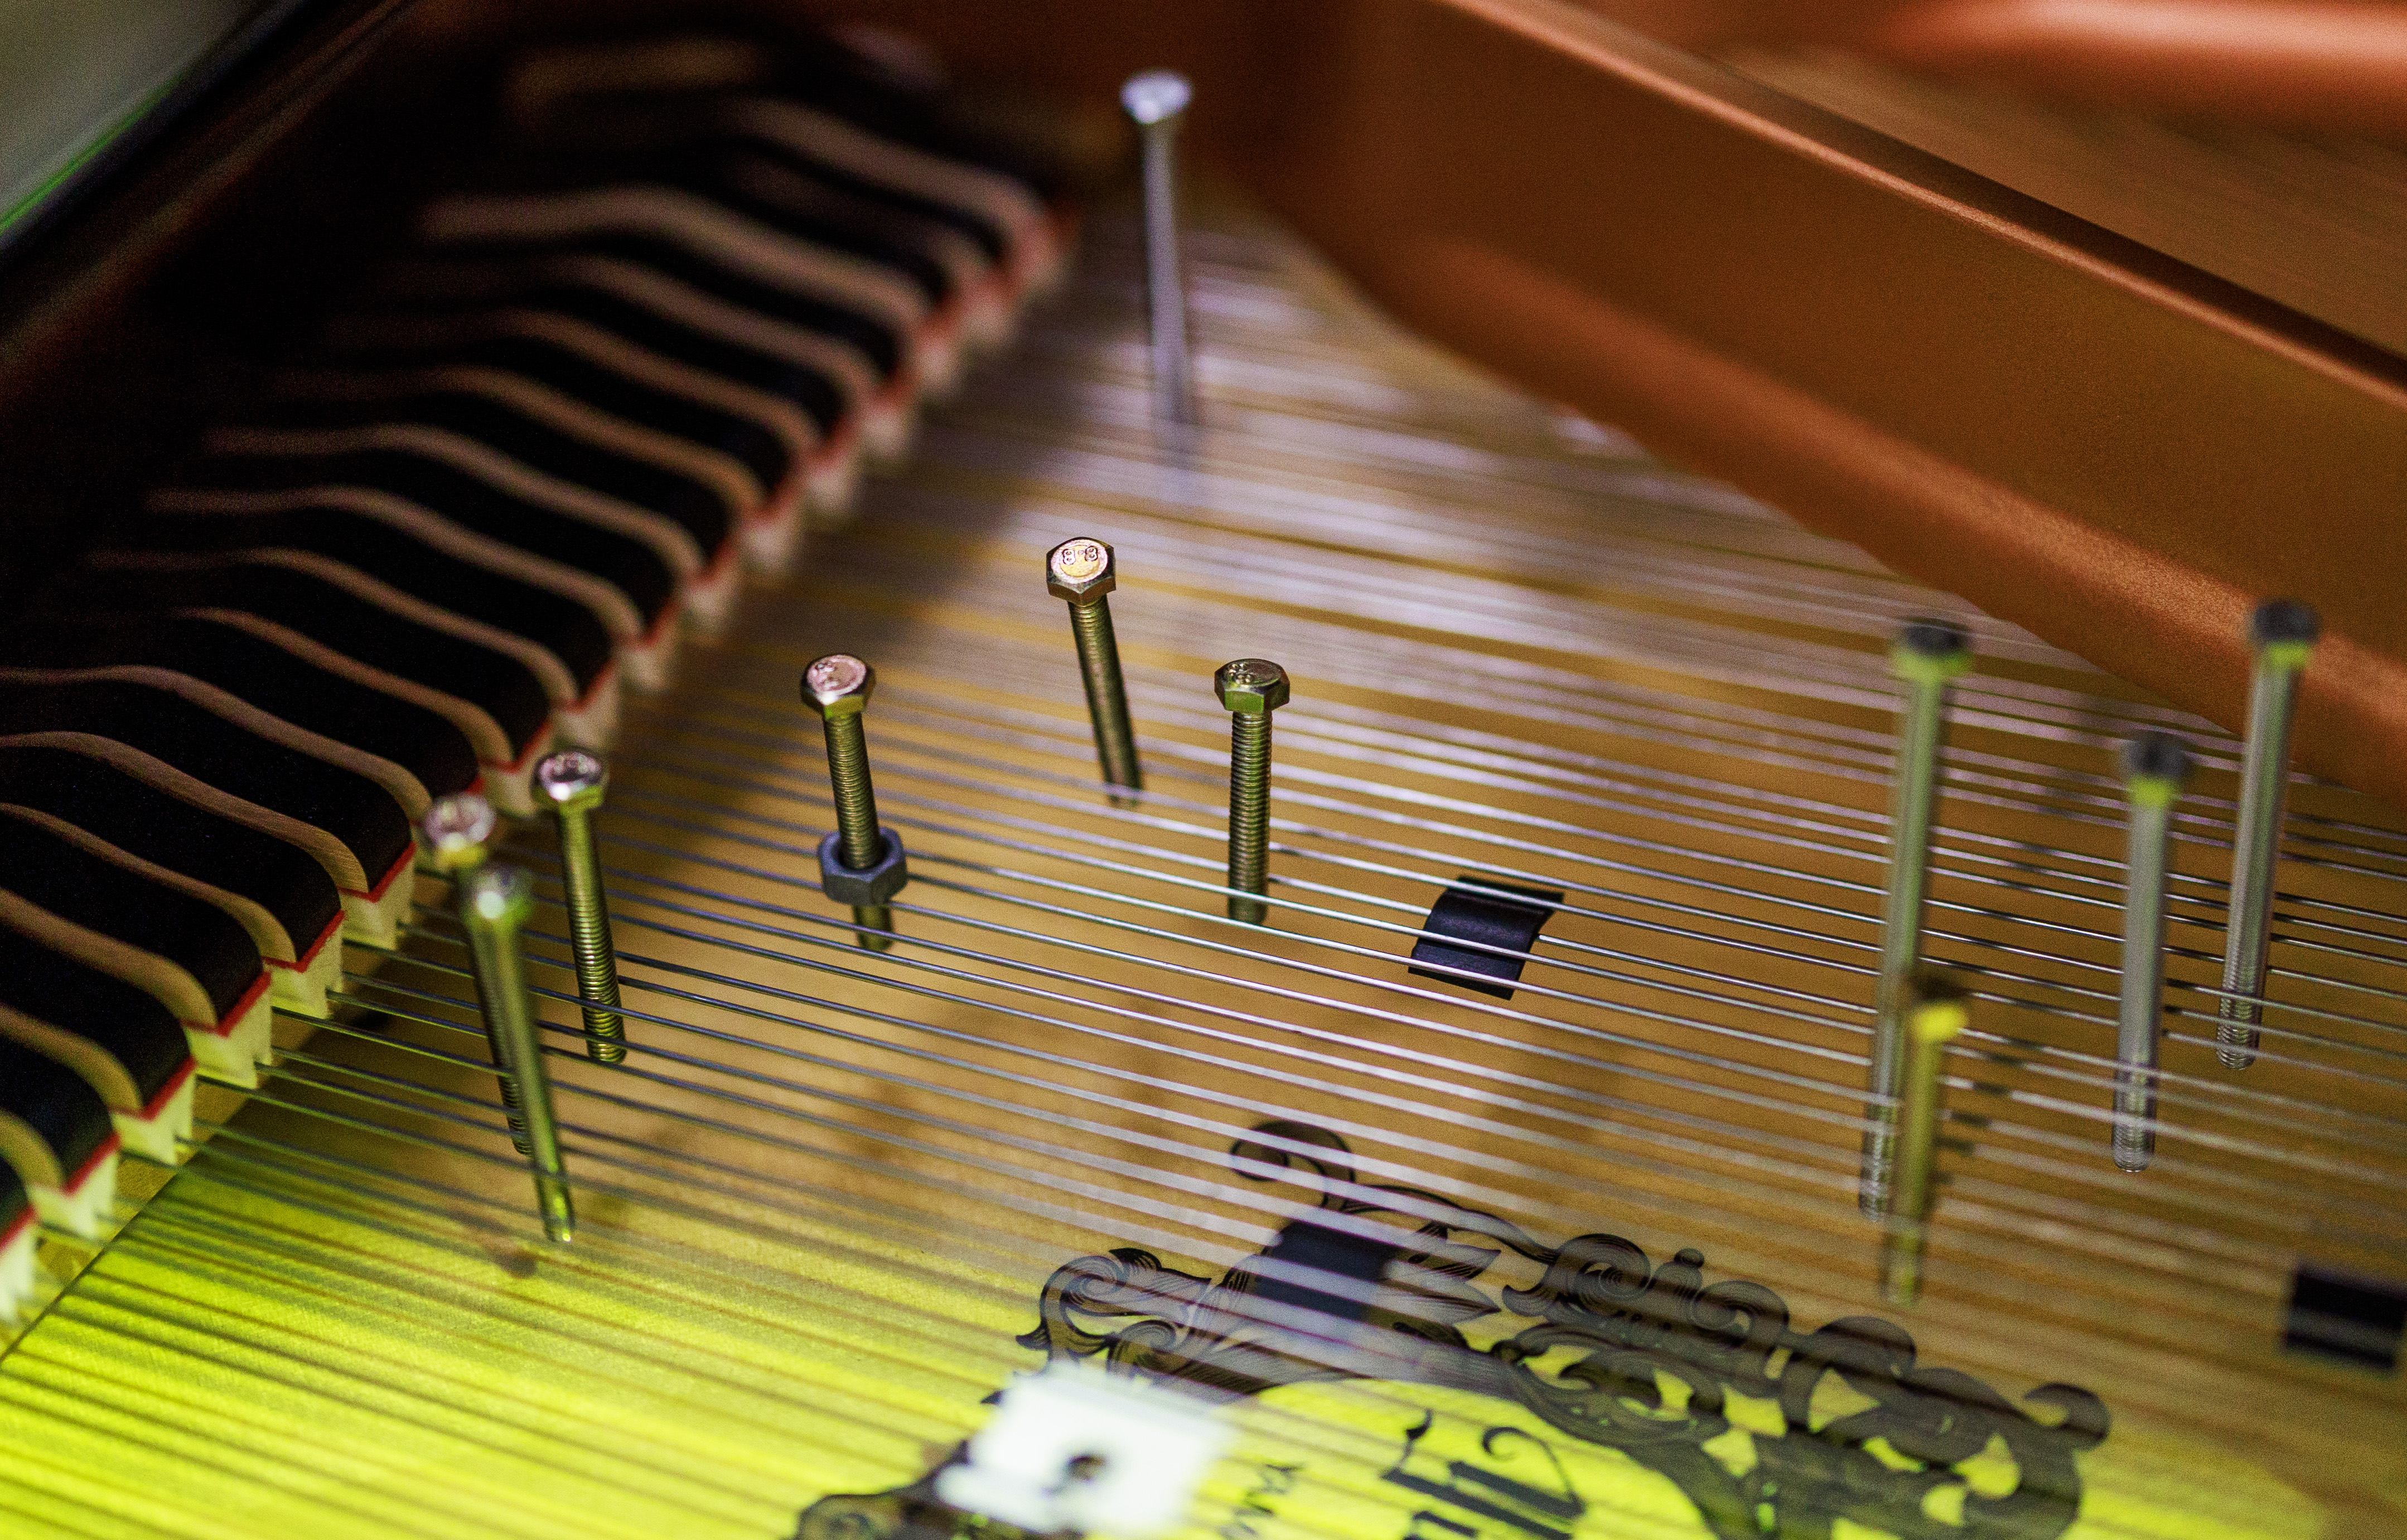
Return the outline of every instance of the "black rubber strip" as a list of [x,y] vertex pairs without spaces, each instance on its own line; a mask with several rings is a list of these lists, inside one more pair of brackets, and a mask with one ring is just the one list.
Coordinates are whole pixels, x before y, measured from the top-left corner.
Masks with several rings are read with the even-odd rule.
[[664,610],[677,592],[677,576],[664,560],[644,542],[528,503],[466,471],[411,450],[380,449],[325,453],[212,454],[194,464],[191,479],[196,485],[260,491],[349,485],[392,492],[469,530],[596,577],[619,588],[648,624]]
[[[1249,1295],[1297,1308],[1315,1310],[1345,1321],[1360,1321],[1369,1313],[1369,1293],[1385,1280],[1388,1265],[1400,1252],[1395,1245],[1300,1218],[1283,1226],[1267,1249],[1246,1270]],[[1308,1277],[1290,1277],[1258,1266],[1268,1262],[1275,1269],[1296,1268],[1348,1280],[1360,1286],[1360,1291],[1337,1292],[1318,1287]]]
[[[168,960],[191,973],[209,997],[219,1021],[234,1009],[259,980],[263,966],[254,942],[233,918],[213,905],[90,853],[60,834],[18,817],[0,815],[0,886],[58,917]],[[48,1011],[32,1012],[63,1026],[71,1024]],[[0,957],[0,975],[12,966]],[[0,983],[0,999],[7,999],[5,981]]]
[[115,1133],[107,1109],[95,1091],[77,1075],[45,1057],[7,1039],[0,1039],[0,1108],[21,1119],[46,1143],[62,1173],[70,1180]]
[[104,762],[64,749],[0,745],[0,800],[46,812],[143,860],[258,904],[277,919],[299,951],[309,948],[341,915],[340,892],[319,863],[295,846],[167,794]]
[[2343,1271],[2302,1261],[2295,1270],[2283,1338],[2284,1348],[2389,1374],[2400,1362],[2403,1336],[2407,1338],[2407,1283]]
[[1501,982],[1486,983],[1415,966],[1410,973],[1503,999],[1512,999],[1526,959],[1448,944],[1468,941],[1526,954],[1565,894],[1560,891],[1522,887],[1464,873],[1457,882],[1524,896],[1530,903],[1463,886],[1449,887],[1433,905],[1411,954],[1415,962],[1481,974]]
[[[244,562],[201,572],[78,572],[59,595],[62,609],[210,606],[243,610],[301,633],[358,662],[474,702],[487,709],[520,749],[532,742],[549,717],[552,703],[540,678],[514,656],[389,612],[326,579],[271,562]],[[550,653],[583,693],[615,656],[610,633],[585,604],[442,552],[400,529],[341,506],[317,505],[258,514],[170,513],[150,517],[128,535],[129,546],[179,552],[237,552],[281,548],[320,555],[440,609],[525,639]]]
[[410,823],[392,796],[375,782],[342,767],[261,737],[164,689],[112,680],[60,684],[0,683],[0,734],[77,731],[112,739],[171,764],[217,790],[320,828],[349,849],[373,888],[413,845]]
[[142,990],[0,926],[0,1002],[41,1021],[86,1039],[121,1064],[147,1106],[191,1060],[190,1044],[181,1025],[164,1005]]
[[163,667],[209,683],[287,722],[392,761],[413,774],[433,797],[468,791],[482,772],[469,739],[449,720],[423,706],[326,671],[248,632],[208,620],[164,616],[137,620],[121,617],[79,621],[65,619],[22,626],[0,635],[0,665],[61,669],[128,665]]

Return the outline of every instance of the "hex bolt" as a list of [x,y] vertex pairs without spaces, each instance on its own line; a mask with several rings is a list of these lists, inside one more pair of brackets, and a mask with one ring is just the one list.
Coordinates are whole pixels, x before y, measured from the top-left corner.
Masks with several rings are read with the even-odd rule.
[[2129,1173],[2145,1170],[2153,1157],[2160,1026],[2169,837],[2172,814],[2190,768],[2186,744],[2172,734],[2149,731],[2125,743],[2122,754],[2128,796],[2127,866],[2115,1106],[2111,1147],[2115,1166]]
[[1273,713],[1290,699],[1289,678],[1280,665],[1261,659],[1239,659],[1222,665],[1215,674],[1215,689],[1222,706],[1232,713],[1227,874],[1229,919],[1254,925],[1265,924],[1268,906],[1256,896],[1266,892]]
[[1875,1218],[1888,1211],[1895,1112],[1905,1052],[1902,1015],[1908,986],[1920,963],[1922,930],[1934,812],[1951,683],[1973,664],[1969,638],[1960,625],[1926,618],[1903,625],[1889,653],[1890,672],[1906,685],[1892,785],[1889,863],[1883,911],[1881,970],[1876,987],[1873,1044],[1868,1080],[1867,1130],[1863,1143],[1859,1198],[1861,1211]]
[[[1101,775],[1106,785],[1132,791],[1142,791],[1142,775],[1108,599],[1116,588],[1116,558],[1112,546],[1082,535],[1058,545],[1047,556],[1047,592],[1066,602],[1094,734]],[[1131,806],[1132,798],[1113,796],[1115,806]]]
[[534,766],[534,784],[557,816],[563,886],[589,1057],[597,1063],[617,1064],[625,1059],[625,1033],[612,934],[596,851],[591,818],[605,798],[608,768],[598,756],[583,750],[566,750],[548,755]]
[[[421,820],[421,847],[430,864],[451,879],[455,907],[465,929],[469,925],[464,907],[468,877],[487,863],[499,822],[494,810],[482,795],[460,792],[435,800]],[[498,1088],[514,1144],[521,1154],[530,1153],[526,1126],[520,1109],[517,1083],[506,1074],[498,1077]],[[487,1034],[491,1060],[498,1068],[504,1064],[503,1048],[480,972],[474,978]]]
[[1169,70],[1151,70],[1132,77],[1122,87],[1121,103],[1140,133],[1146,231],[1147,292],[1152,363],[1154,413],[1158,421],[1190,426],[1199,421],[1189,333],[1184,278],[1179,251],[1178,189],[1175,158],[1176,135],[1193,93],[1186,78]]
[[1906,1043],[1893,1199],[1881,1260],[1881,1281],[1885,1297],[1894,1305],[1912,1305],[1918,1297],[1922,1284],[1928,1221],[1933,1200],[1937,1133],[1944,1108],[1943,1063],[1945,1048],[1969,1024],[1969,1013],[1962,994],[1941,979],[1925,978],[1908,988],[1913,997],[1902,1012]]
[[2288,749],[2298,683],[2321,630],[2315,609],[2296,601],[2275,600],[2260,605],[2251,616],[2250,635],[2255,655],[2235,841],[2217,1031],[2217,1061],[2227,1069],[2243,1070],[2255,1062],[2261,1020],[2274,883],[2288,777]]
[[528,1158],[536,1191],[538,1211],[548,1238],[562,1244],[574,1239],[575,1216],[548,1077],[528,993],[520,937],[533,908],[534,878],[521,867],[487,863],[469,873],[462,883],[461,915],[469,937],[479,992],[503,1068],[517,1090],[516,1102],[523,1122],[524,1140],[513,1140]]
[[891,896],[909,881],[906,860],[900,836],[882,828],[877,818],[862,716],[876,681],[873,668],[856,656],[839,653],[818,658],[805,669],[800,686],[803,703],[821,718],[838,828],[819,846],[823,891],[829,898],[852,905],[857,945],[882,952],[892,947]]

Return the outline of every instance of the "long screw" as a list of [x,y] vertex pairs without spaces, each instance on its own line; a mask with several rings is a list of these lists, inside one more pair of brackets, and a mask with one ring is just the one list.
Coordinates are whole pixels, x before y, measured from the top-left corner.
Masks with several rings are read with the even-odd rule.
[[[465,910],[468,877],[485,864],[499,823],[494,809],[481,795],[461,792],[434,801],[421,820],[421,846],[429,863],[450,878],[454,903],[464,929],[469,924]],[[506,1073],[496,1078],[513,1144],[522,1155],[531,1153],[525,1122],[520,1109],[518,1084]],[[480,1012],[486,1027],[490,1059],[498,1067],[505,1065],[504,1051],[480,973],[476,977]]]
[[604,799],[607,782],[607,767],[598,756],[578,749],[548,754],[534,768],[534,783],[557,815],[563,880],[571,942],[590,1058],[597,1063],[617,1064],[625,1059],[625,1032],[611,927],[596,854],[591,817]]
[[839,652],[814,660],[804,672],[800,692],[805,703],[821,718],[837,826],[819,849],[823,888],[831,897],[852,905],[856,943],[868,950],[885,951],[892,946],[892,914],[888,901],[908,878],[899,841],[878,822],[862,717],[876,682],[874,670],[860,658]]
[[519,1148],[529,1158],[536,1190],[538,1209],[548,1238],[563,1244],[574,1239],[575,1214],[554,1113],[550,1084],[531,1011],[520,936],[533,908],[534,881],[530,873],[517,866],[487,864],[470,873],[463,881],[461,915],[469,937],[479,994],[506,1074],[514,1084],[525,1136]]
[[1180,259],[1175,138],[1193,92],[1188,79],[1175,72],[1155,69],[1133,76],[1122,86],[1121,100],[1141,138],[1147,254],[1147,287],[1152,362],[1154,410],[1158,420],[1189,426],[1199,421],[1189,335],[1185,289]]
[[[1047,555],[1047,592],[1067,603],[1103,778],[1107,785],[1135,792],[1142,790],[1142,775],[1108,599],[1116,588],[1116,556],[1110,545],[1083,535],[1061,543]],[[1133,799],[1115,795],[1114,806],[1130,806]]]
[[2189,771],[2189,757],[2184,742],[2172,734],[2149,732],[2129,740],[2122,750],[2128,798],[2127,874],[2112,1151],[2115,1165],[2128,1173],[2145,1170],[2153,1157],[2161,1008],[2169,835],[2172,812]]
[[1895,1110],[1905,1056],[1902,1015],[1911,980],[1919,964],[1930,843],[1951,682],[1972,666],[1969,640],[1961,627],[1944,620],[1916,620],[1902,627],[1888,657],[1892,673],[1907,686],[1892,785],[1890,851],[1883,914],[1881,971],[1876,988],[1874,1029],[1859,1197],[1861,1211],[1877,1218],[1889,1210]]
[[1267,920],[1267,905],[1255,896],[1266,893],[1269,785],[1272,755],[1272,714],[1289,700],[1289,679],[1279,664],[1260,659],[1238,659],[1223,665],[1215,674],[1215,690],[1223,706],[1232,713],[1227,875],[1229,918],[1259,926]]
[[2319,616],[2309,605],[2278,599],[2260,605],[2251,617],[2250,634],[2255,654],[2227,930],[2217,1034],[2217,1061],[2226,1069],[2243,1070],[2255,1062],[2268,956],[2274,878],[2288,777],[2288,749],[2298,682],[2320,631]]
[[1908,991],[1914,997],[1903,1013],[1906,1045],[1893,1201],[1882,1255],[1881,1278],[1885,1297],[1894,1305],[1911,1305],[1918,1297],[1922,1282],[1928,1220],[1933,1200],[1935,1150],[1944,1096],[1942,1067],[1945,1046],[1964,1030],[1970,1018],[1962,995],[1944,981],[1927,978]]

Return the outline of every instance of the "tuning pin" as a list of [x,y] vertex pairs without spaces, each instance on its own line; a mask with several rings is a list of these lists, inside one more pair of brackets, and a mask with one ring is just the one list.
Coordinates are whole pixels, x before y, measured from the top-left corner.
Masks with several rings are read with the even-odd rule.
[[1272,748],[1272,714],[1289,700],[1289,678],[1278,664],[1260,659],[1239,659],[1223,665],[1215,675],[1215,690],[1224,708],[1232,713],[1227,875],[1229,918],[1258,926],[1266,920],[1268,907],[1256,896],[1266,892],[1268,806]]
[[2260,605],[2251,617],[2250,634],[2255,654],[2240,805],[2237,817],[2217,1036],[2219,1063],[2233,1070],[2254,1063],[2261,1019],[2274,880],[2288,775],[2288,748],[2298,682],[2320,631],[2319,616],[2309,605],[2278,599]]
[[1167,70],[1150,70],[1132,77],[1123,85],[1120,101],[1140,133],[1146,230],[1147,282],[1156,419],[1184,426],[1199,421],[1188,329],[1186,295],[1179,250],[1175,137],[1193,92],[1185,77]]
[[[1112,787],[1141,791],[1142,777],[1108,599],[1116,585],[1116,556],[1110,545],[1082,535],[1056,546],[1047,557],[1047,592],[1067,603],[1104,781]],[[1114,797],[1115,805],[1127,806],[1132,799]]]
[[2172,734],[2150,732],[2125,743],[2122,755],[2129,801],[2126,893],[2112,1151],[2117,1167],[2132,1173],[2145,1169],[2152,1159],[2157,1100],[2156,1082],[2162,991],[2168,842],[2172,812],[2190,767],[2186,745]]
[[535,791],[556,812],[565,906],[590,1059],[611,1065],[624,1061],[624,1020],[620,1012],[618,973],[608,914],[600,875],[591,819],[603,801],[607,783],[607,767],[599,756],[578,749],[548,754],[534,768]]
[[1909,984],[1920,963],[1922,928],[1936,794],[1951,682],[1972,667],[1969,639],[1962,627],[1941,620],[1916,620],[1901,628],[1889,654],[1890,671],[1906,685],[1892,785],[1889,859],[1883,913],[1883,950],[1875,1000],[1873,1038],[1868,1085],[1871,1092],[1859,1184],[1859,1207],[1875,1218],[1889,1210],[1894,1115],[1904,1055],[1902,1014]]
[[858,945],[879,952],[891,948],[893,925],[890,901],[910,879],[901,836],[881,827],[877,815],[866,746],[863,715],[876,679],[873,669],[858,657],[834,653],[813,661],[802,675],[801,698],[822,720],[837,826],[818,847],[823,892],[832,900],[852,905]]
[[1883,1294],[1893,1305],[1912,1305],[1919,1296],[1929,1219],[1933,1197],[1935,1149],[1944,1097],[1942,1068],[1945,1047],[1965,1029],[1970,1020],[1963,994],[1942,979],[1926,977],[1908,985],[1911,998],[1901,1012],[1905,1048],[1898,1117],[1894,1185],[1881,1266]]
[[533,906],[533,878],[522,867],[487,863],[470,872],[461,883],[460,915],[470,943],[479,997],[498,1062],[514,1088],[513,1140],[533,1169],[542,1223],[549,1239],[564,1243],[574,1238],[575,1217],[553,1108],[549,1079],[536,1034],[526,982],[520,937]]

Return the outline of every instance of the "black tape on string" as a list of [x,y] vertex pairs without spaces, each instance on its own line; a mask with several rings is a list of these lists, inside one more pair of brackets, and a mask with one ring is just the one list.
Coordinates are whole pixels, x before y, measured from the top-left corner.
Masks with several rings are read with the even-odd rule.
[[2297,1267],[2284,1333],[2284,1346],[2290,1350],[2339,1361],[2386,1373],[2397,1369],[2407,1327],[2407,1285],[2302,1262]]
[[1414,962],[1476,973],[1500,982],[1488,983],[1415,965],[1409,972],[1508,1001],[1523,971],[1525,959],[1458,944],[1468,942],[1526,954],[1564,896],[1562,891],[1521,887],[1467,873],[1458,877],[1458,884],[1478,884],[1477,889],[1460,885],[1447,888],[1432,906],[1411,953]]

